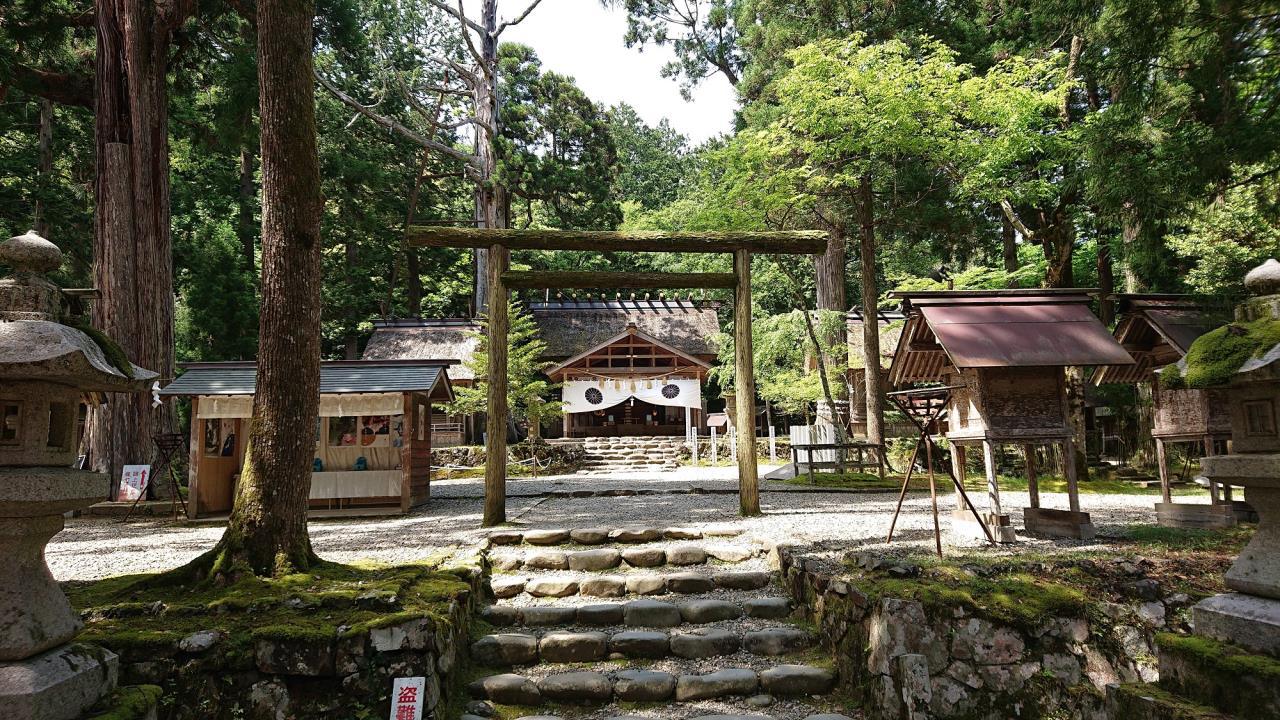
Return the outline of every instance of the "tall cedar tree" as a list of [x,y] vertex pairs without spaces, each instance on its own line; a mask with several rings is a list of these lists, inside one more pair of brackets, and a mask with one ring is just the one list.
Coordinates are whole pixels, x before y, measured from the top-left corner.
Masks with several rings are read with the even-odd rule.
[[307,531],[307,509],[318,407],[321,316],[321,197],[312,72],[312,40],[313,0],[261,0],[257,3],[258,71],[260,87],[261,151],[263,181],[260,340],[256,394],[243,473],[240,478],[228,527],[218,546],[205,557],[211,561],[213,574],[231,578],[244,573],[272,577],[306,569],[317,561]]

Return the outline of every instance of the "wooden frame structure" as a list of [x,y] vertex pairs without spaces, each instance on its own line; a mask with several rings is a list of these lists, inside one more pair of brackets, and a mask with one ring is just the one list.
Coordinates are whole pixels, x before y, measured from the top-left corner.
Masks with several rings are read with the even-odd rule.
[[[507,426],[507,340],[509,324],[507,305],[510,290],[579,287],[607,289],[640,288],[732,288],[734,292],[735,381],[738,398],[755,398],[751,325],[751,254],[820,254],[826,250],[827,234],[820,231],[737,232],[638,232],[490,229],[411,226],[406,234],[409,245],[419,247],[487,248],[486,274],[489,283],[487,396],[485,502],[483,524],[490,527],[506,522]],[[546,273],[509,271],[510,251],[527,249],[579,251],[732,253],[734,273]],[[740,511],[744,515],[760,514],[753,400],[737,403],[738,451]]]
[[1208,305],[1189,296],[1169,294],[1114,294],[1121,318],[1114,332],[1116,339],[1136,360],[1133,366],[1101,366],[1092,378],[1094,385],[1150,383],[1154,408],[1151,432],[1156,448],[1156,458],[1163,500],[1155,506],[1158,523],[1169,527],[1220,528],[1236,524],[1231,487],[1210,480],[1210,505],[1173,502],[1167,447],[1171,443],[1180,443],[1202,448],[1204,456],[1212,456],[1231,439],[1231,422],[1228,393],[1225,389],[1183,389],[1161,388],[1158,377],[1160,369],[1181,361],[1196,338],[1222,324],[1230,315],[1226,308]]
[[[959,483],[964,481],[966,445],[982,448],[988,492],[988,513],[982,535],[1007,543],[1017,539],[1008,515],[1002,511],[996,469],[996,448],[1003,444],[1017,444],[1026,452],[1030,506],[1023,509],[1027,531],[1089,540],[1096,534],[1088,514],[1080,510],[1077,484],[1076,445],[1069,423],[1064,368],[1080,366],[1133,364],[1133,360],[1091,312],[1087,290],[1058,289],[1046,290],[958,291],[895,293],[903,301],[907,320],[890,370],[891,382],[899,388],[916,383],[941,383],[949,388],[946,436],[954,446]],[[1033,446],[1060,444],[1068,489],[1068,510],[1040,508]],[[961,497],[952,518],[956,530],[978,536],[962,509]]]

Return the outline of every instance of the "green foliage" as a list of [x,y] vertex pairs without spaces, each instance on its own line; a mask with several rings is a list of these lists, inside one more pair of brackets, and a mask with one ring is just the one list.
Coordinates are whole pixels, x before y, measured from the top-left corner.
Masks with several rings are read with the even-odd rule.
[[1160,382],[1166,388],[1206,388],[1228,384],[1237,371],[1249,360],[1261,356],[1280,344],[1280,322],[1270,317],[1244,323],[1233,323],[1213,330],[1196,339],[1184,360],[1185,369],[1175,365],[1167,366],[1160,374]]
[[[806,415],[823,394],[813,355],[813,344],[807,333],[803,311],[796,310],[792,312],[752,319],[753,367],[759,396],[789,415]],[[827,358],[829,382],[834,386],[843,383],[848,369],[848,349],[834,341],[845,322],[844,314],[832,311],[809,311],[814,317],[815,329]],[[732,387],[734,380],[734,348],[732,335],[722,335],[719,339],[719,357],[713,375],[722,387]]]
[[92,708],[87,711],[86,720],[146,720],[156,708],[163,693],[162,687],[154,685],[132,685],[118,688]]
[[638,208],[649,211],[662,207],[676,200],[692,168],[687,139],[673,128],[665,118],[653,127],[647,125],[630,105],[621,103],[609,109],[608,120],[617,149],[619,160],[618,197],[625,203],[632,203]]
[[[510,418],[528,422],[531,434],[535,435],[542,422],[561,416],[563,409],[562,402],[547,399],[559,386],[550,382],[543,373],[553,364],[540,359],[546,351],[546,344],[540,339],[531,314],[513,300],[508,303],[508,326],[507,401]],[[481,331],[474,334],[478,341],[477,350],[466,364],[477,380],[472,386],[455,388],[456,399],[449,407],[450,414],[462,415],[487,412],[488,374],[487,316],[480,317]]]
[[[1166,238],[1170,248],[1192,266],[1185,281],[1195,291],[1206,294],[1243,291],[1243,279],[1248,270],[1269,258],[1280,257],[1280,181],[1273,175],[1254,183],[1232,187],[1216,197],[1189,206],[1185,215],[1180,219],[1179,228]],[[1233,177],[1242,181],[1265,170],[1260,165],[1236,168]]]

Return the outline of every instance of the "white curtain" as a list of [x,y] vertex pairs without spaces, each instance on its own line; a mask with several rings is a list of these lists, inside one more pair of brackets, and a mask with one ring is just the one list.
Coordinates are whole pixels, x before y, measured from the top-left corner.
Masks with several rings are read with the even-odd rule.
[[562,392],[565,411],[570,413],[589,412],[614,406],[633,397],[654,405],[700,409],[701,405],[701,388],[698,379],[670,379],[660,378],[649,380],[644,379],[596,380],[572,380],[564,382]]
[[[404,404],[403,395],[399,393],[321,395],[319,416],[326,417],[387,415],[398,415],[404,413]],[[231,395],[227,396],[199,396],[198,401],[198,417],[202,419],[235,418],[248,418],[252,416],[253,397],[249,395]]]

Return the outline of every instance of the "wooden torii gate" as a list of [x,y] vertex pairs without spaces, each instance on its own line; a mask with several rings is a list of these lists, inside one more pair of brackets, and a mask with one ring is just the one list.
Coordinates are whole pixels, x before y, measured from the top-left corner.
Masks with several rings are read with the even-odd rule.
[[[820,254],[826,250],[827,235],[820,231],[733,232],[635,232],[456,228],[414,226],[406,233],[409,244],[416,247],[488,248],[486,273],[489,284],[488,335],[485,499],[483,525],[489,527],[506,521],[507,427],[508,302],[510,289],[579,288],[638,289],[732,288],[735,292],[734,323],[737,404],[735,422],[738,432],[737,455],[741,514],[758,516],[760,508],[755,441],[754,405],[755,389],[751,327],[751,254]],[[510,250],[538,250],[642,252],[732,253],[734,273],[544,272],[514,272],[509,269]]]

